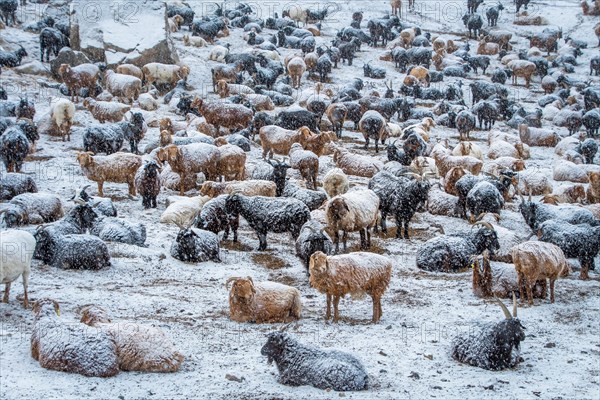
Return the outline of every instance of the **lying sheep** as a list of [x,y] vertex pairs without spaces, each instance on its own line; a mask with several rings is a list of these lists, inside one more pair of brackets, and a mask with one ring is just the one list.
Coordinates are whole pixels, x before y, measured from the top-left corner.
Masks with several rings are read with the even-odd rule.
[[213,198],[223,194],[227,194],[238,193],[247,196],[257,196],[276,197],[276,187],[275,182],[263,180],[247,180],[245,181],[239,181],[219,182],[205,181],[200,190],[200,194]]
[[141,247],[149,247],[145,244],[146,238],[146,227],[140,223],[121,218],[98,216],[95,220],[90,230],[90,234],[97,236],[104,241],[122,243],[134,245]]
[[521,124],[518,128],[521,141],[526,144],[530,146],[541,146],[552,147],[556,146],[559,141],[559,137],[558,134],[551,130],[547,129],[529,127],[525,124]]
[[115,341],[108,333],[101,331],[95,332],[91,335],[87,326],[80,323],[69,323],[59,318],[60,310],[59,304],[55,301],[50,299],[40,299],[33,305],[33,311],[35,318],[31,338],[31,356],[40,363],[41,367],[52,370],[81,374],[90,377],[107,377],[116,375],[118,371],[118,360]]
[[19,173],[5,173],[0,179],[0,200],[10,200],[16,196],[25,193],[37,193],[37,186],[33,178],[27,175]]
[[146,64],[142,68],[147,86],[149,89],[151,85],[164,85],[173,86],[180,80],[186,80],[190,72],[189,66],[185,65],[182,66],[165,64],[154,62]]
[[84,234],[74,234],[72,235],[66,235],[62,236],[53,259],[50,265],[54,268],[61,269],[71,269],[100,270],[111,266],[111,260],[108,248],[104,241],[96,236]]
[[306,185],[309,189],[316,190],[317,188],[317,177],[319,169],[319,159],[315,154],[310,151],[304,150],[300,143],[292,143],[289,153],[290,161],[290,166],[295,169],[299,170],[300,174],[306,183]]
[[95,156],[90,152],[79,152],[77,155],[77,160],[84,174],[89,179],[98,183],[98,195],[104,198],[103,189],[104,182],[127,183],[129,188],[129,196],[136,196],[135,184],[134,181],[136,172],[142,164],[142,159],[140,156],[128,153],[124,153],[120,152],[105,156]]
[[568,181],[580,183],[588,183],[589,179],[585,170],[578,165],[566,160],[562,160],[555,163],[553,170],[553,179],[557,181]]
[[389,258],[376,254],[364,252],[356,252],[346,255],[328,256],[322,252],[317,252],[311,255],[309,269],[310,276],[309,280],[310,286],[327,295],[327,305],[326,320],[330,319],[330,309],[332,301],[334,311],[333,322],[337,323],[339,318],[338,309],[339,299],[350,293],[354,297],[367,294],[373,299],[373,323],[378,322],[382,315],[381,299],[390,283],[392,268],[392,262]]
[[529,305],[533,305],[533,288],[537,281],[549,279],[550,283],[550,301],[554,304],[554,288],[555,280],[560,277],[569,275],[569,268],[564,253],[559,247],[554,244],[536,241],[528,241],[513,247],[512,252],[513,261],[518,275],[520,298],[524,300],[524,287],[526,290]]
[[460,166],[474,175],[478,175],[480,173],[483,166],[483,162],[479,159],[469,156],[454,156],[446,153],[442,153],[435,157],[435,162],[440,176],[445,176],[448,172],[448,171],[454,167]]
[[369,383],[368,375],[362,364],[356,357],[344,352],[333,350],[323,350],[302,344],[288,334],[281,332],[269,333],[267,343],[261,348],[261,354],[268,357],[269,362],[276,361],[279,373],[279,383],[292,386],[310,385],[320,389],[332,389],[338,391],[352,391],[368,389]]
[[506,319],[501,322],[482,325],[460,334],[453,339],[452,350],[452,357],[459,362],[494,371],[515,367],[522,359],[519,354],[520,342],[525,339],[524,328],[517,317],[517,310],[516,299],[513,294],[513,314],[511,315],[507,308],[500,300],[495,300],[500,304]]
[[341,169],[345,174],[370,178],[383,169],[383,163],[375,158],[368,156],[355,154],[344,148],[340,147],[334,147],[333,160],[337,167]]
[[203,38],[194,36],[190,36],[189,34],[185,34],[183,37],[183,41],[185,46],[201,47],[205,47],[207,46],[207,42]]
[[302,304],[299,291],[295,288],[275,282],[266,281],[254,283],[251,277],[243,278],[239,278],[233,277],[228,279],[226,283],[226,287],[233,282],[229,295],[230,319],[237,322],[272,323],[285,322],[285,323],[297,320],[301,317]]
[[198,196],[189,198],[185,197],[177,200],[168,205],[167,209],[163,212],[159,220],[160,223],[167,224],[173,224],[179,226],[189,226],[193,219],[200,211],[205,203],[207,203],[211,198],[207,196]]
[[5,230],[0,233],[0,241],[1,245],[0,252],[0,282],[5,284],[3,303],[8,303],[11,284],[22,275],[24,293],[23,302],[23,307],[28,309],[28,284],[31,271],[31,263],[36,246],[36,239],[28,232],[17,230]]
[[330,198],[343,194],[347,192],[349,188],[349,184],[347,175],[339,168],[331,168],[325,175],[322,180],[323,188],[329,197]]
[[249,226],[257,233],[259,240],[259,251],[266,251],[267,243],[267,233],[270,232],[280,233],[289,232],[294,240],[298,237],[301,227],[306,221],[310,219],[310,210],[305,204],[298,200],[290,198],[273,198],[260,196],[250,197],[237,194],[232,194],[227,198],[226,205],[226,212],[235,216],[240,215],[247,221]]
[[208,231],[195,228],[187,228],[181,225],[180,230],[175,240],[171,246],[170,253],[173,258],[185,262],[191,262],[195,263],[208,261],[221,262],[220,253],[219,238],[215,233]]
[[472,142],[460,141],[454,149],[453,149],[451,154],[454,156],[469,156],[474,157],[478,159],[483,160],[483,153],[480,147],[476,144]]
[[162,330],[153,327],[142,325],[128,321],[120,322],[113,322],[105,309],[94,305],[83,308],[80,322],[97,329],[97,331],[106,333],[115,341],[119,369],[123,371],[166,372],[175,372],[179,370],[184,359],[183,355],[176,350],[172,342]]
[[23,193],[10,200],[0,211],[4,218],[5,225],[9,228],[31,224],[41,224],[55,221],[61,218],[64,214],[61,201],[57,195],[46,193]]
[[103,124],[106,122],[118,122],[122,121],[126,113],[131,110],[131,105],[116,102],[98,101],[91,98],[86,98],[83,102],[83,106],[86,107],[93,117]]
[[339,252],[339,230],[343,231],[343,243],[344,251],[347,251],[347,232],[352,232],[359,231],[360,235],[360,245],[361,249],[367,249],[371,246],[370,237],[370,229],[376,225],[378,219],[380,200],[376,193],[371,189],[351,191],[335,197],[328,201],[326,208],[327,223],[334,232],[334,241],[336,252]]

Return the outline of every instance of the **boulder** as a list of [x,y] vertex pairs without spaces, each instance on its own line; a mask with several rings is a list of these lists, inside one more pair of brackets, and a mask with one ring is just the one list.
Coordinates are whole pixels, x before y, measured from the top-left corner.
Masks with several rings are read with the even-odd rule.
[[81,0],[73,4],[73,11],[71,15],[71,35],[77,38],[74,45],[94,62],[105,62],[109,68],[124,63],[130,63],[141,67],[150,62],[159,62],[167,64],[177,64],[179,59],[167,25],[166,9],[165,3],[151,0],[139,0],[135,2],[99,2],[95,0]]
[[79,51],[75,51],[67,47],[63,47],[60,51],[57,57],[50,61],[50,71],[52,75],[55,79],[60,81],[62,80],[58,73],[59,68],[63,64],[68,64],[71,66],[75,66],[91,62],[89,58],[83,53]]
[[20,74],[36,75],[45,76],[50,76],[50,71],[44,64],[37,60],[35,60],[28,63],[20,65],[20,66],[13,68],[13,72],[14,71]]

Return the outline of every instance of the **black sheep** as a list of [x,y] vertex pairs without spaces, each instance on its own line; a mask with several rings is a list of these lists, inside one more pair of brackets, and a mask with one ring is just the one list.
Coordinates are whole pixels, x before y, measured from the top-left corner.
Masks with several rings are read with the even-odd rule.
[[238,234],[239,218],[226,213],[225,208],[225,202],[228,196],[229,195],[220,195],[204,204],[200,212],[193,221],[192,225],[199,229],[201,229],[212,232],[218,235],[220,231],[224,231],[223,239],[228,240],[230,229],[233,233],[233,241],[238,242]]
[[172,244],[170,251],[172,257],[178,260],[186,262],[204,262],[208,261],[221,262],[219,240],[218,236],[212,232],[195,228],[187,228],[181,227],[175,241]]
[[328,53],[325,53],[318,58],[316,66],[316,70],[319,75],[319,79],[321,83],[328,81],[328,74],[332,72],[333,64],[332,59]]
[[452,350],[452,357],[459,362],[489,370],[501,370],[515,367],[522,359],[519,354],[520,344],[525,338],[524,328],[517,317],[517,311],[516,298],[513,293],[513,316],[500,300],[496,299],[502,309],[506,319],[500,322],[477,326],[476,329],[470,329],[454,338]]
[[111,265],[110,256],[107,246],[101,239],[93,235],[81,234],[68,234],[60,237],[60,240],[56,249],[56,253],[51,263],[51,267],[62,269],[74,269],[97,270],[109,267]]
[[24,193],[38,193],[37,186],[33,178],[27,175],[18,173],[5,173],[0,179],[0,200],[9,200],[18,195]]
[[308,272],[310,258],[313,253],[320,251],[326,254],[332,254],[333,250],[333,242],[320,223],[315,220],[308,220],[302,227],[295,244],[296,248],[296,254],[302,261]]
[[213,42],[218,33],[222,30],[227,26],[224,18],[216,18],[210,21],[198,20],[194,20],[191,26],[193,36],[200,36],[209,41]]
[[135,184],[139,194],[142,198],[142,205],[144,209],[153,208],[157,208],[157,202],[156,200],[160,192],[161,186],[160,176],[159,173],[161,169],[155,160],[146,162],[138,173],[136,173]]
[[23,58],[29,56],[23,46],[19,45],[19,49],[15,51],[11,52],[0,50],[0,66],[11,67],[16,67],[20,65]]
[[31,144],[27,137],[21,128],[17,126],[10,126],[0,138],[0,157],[3,161],[7,172],[20,172],[23,163],[30,149]]
[[261,354],[268,357],[269,364],[275,360],[279,373],[279,382],[284,385],[295,386],[309,385],[322,389],[332,389],[338,391],[352,391],[368,389],[369,379],[363,365],[356,357],[344,352],[333,350],[323,350],[302,344],[291,336],[283,332],[274,332],[269,334],[267,342],[261,349]]
[[308,207],[299,200],[288,198],[273,198],[260,196],[250,197],[234,194],[227,197],[225,209],[227,213],[236,216],[241,215],[256,232],[259,238],[260,244],[258,250],[262,251],[266,250],[267,244],[267,233],[270,232],[280,233],[289,232],[295,240],[298,236],[302,225],[311,218],[310,211]]
[[290,182],[286,182],[284,189],[282,193],[282,197],[293,198],[299,200],[303,203],[312,211],[319,208],[327,199],[327,195],[324,191],[314,190],[303,188],[297,185]]
[[474,71],[477,75],[478,68],[481,68],[483,70],[483,74],[485,74],[488,67],[489,67],[490,63],[490,57],[485,55],[478,55],[476,56],[469,56],[467,60],[467,61],[469,65]]
[[0,0],[0,9],[2,17],[7,26],[10,26],[11,19],[13,26],[17,24],[16,16],[16,12],[18,8],[18,0]]
[[44,53],[46,56],[46,62],[50,62],[50,53],[53,52],[56,58],[63,47],[69,47],[70,45],[68,37],[58,30],[54,28],[50,27],[46,27],[41,31],[39,36],[40,50],[40,61],[43,62],[44,60]]
[[474,219],[482,213],[492,213],[499,214],[504,205],[504,199],[501,192],[492,183],[485,181],[479,181],[468,193],[466,199],[466,207],[469,211],[472,219]]
[[594,135],[598,134],[598,130],[600,127],[600,112],[598,109],[594,109],[587,112],[582,118],[582,122],[586,129],[588,136]]
[[456,126],[460,136],[460,140],[469,140],[469,134],[476,126],[476,120],[475,116],[471,112],[467,110],[463,110],[458,113],[456,117]]
[[386,76],[386,72],[384,68],[371,67],[369,63],[365,63],[363,67],[364,76],[369,78],[380,79],[384,79]]
[[305,109],[297,109],[290,108],[290,109],[281,111],[276,118],[275,124],[285,129],[295,130],[305,126],[309,128],[313,132],[320,132],[317,125],[318,121],[317,115]]
[[467,0],[467,10],[469,14],[473,14],[473,13],[477,12],[479,5],[483,3],[483,0]]

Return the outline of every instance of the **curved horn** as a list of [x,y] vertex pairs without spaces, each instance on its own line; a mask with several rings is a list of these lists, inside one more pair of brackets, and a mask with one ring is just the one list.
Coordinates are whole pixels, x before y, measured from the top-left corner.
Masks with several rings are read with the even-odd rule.
[[[494,299],[500,306],[507,320],[513,319],[509,311],[502,301],[501,302],[498,298],[494,297]],[[514,296],[514,291],[513,294]],[[516,302],[516,299],[515,300]]]
[[488,222],[482,221],[476,221],[472,226],[480,225],[484,226],[489,229],[494,230],[493,226]]
[[513,318],[517,318],[517,304],[515,292],[513,290]]
[[225,283],[225,288],[228,289],[228,287],[229,283],[230,283],[235,280],[241,279],[241,277],[230,277],[230,279],[229,277]]

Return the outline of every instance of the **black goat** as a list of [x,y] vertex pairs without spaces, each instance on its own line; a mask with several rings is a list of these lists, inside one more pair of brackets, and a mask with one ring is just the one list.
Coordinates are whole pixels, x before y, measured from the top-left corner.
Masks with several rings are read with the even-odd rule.
[[482,100],[473,106],[472,111],[477,117],[479,122],[479,128],[482,129],[489,130],[493,127],[496,120],[499,112],[497,104],[495,102],[486,100]]
[[463,24],[466,26],[469,32],[469,38],[477,38],[483,25],[483,20],[479,14],[467,14],[462,17]]
[[489,27],[490,26],[497,26],[497,22],[499,17],[500,11],[505,9],[504,8],[503,6],[500,2],[499,4],[493,7],[488,8],[486,11],[486,15]]
[[483,0],[467,0],[467,12],[470,14],[477,12],[478,7],[485,1]]
[[0,0],[0,11],[3,19],[7,26],[11,26],[11,19],[12,21],[12,26],[17,24],[16,16],[16,12],[18,8],[18,0]]
[[541,224],[548,220],[554,220],[567,222],[574,225],[583,224],[588,224],[594,226],[600,226],[600,220],[596,219],[591,211],[583,208],[569,205],[556,206],[548,204],[544,204],[532,201],[530,195],[527,201],[521,195],[521,201],[519,209],[527,225],[531,228],[533,232],[537,232]]
[[363,67],[364,76],[369,78],[380,79],[384,79],[386,76],[386,70],[383,68],[371,67],[369,63],[365,63]]
[[60,50],[64,47],[70,47],[69,38],[62,33],[56,29],[51,27],[46,27],[41,31],[39,36],[40,48],[40,61],[43,62],[44,60],[44,53],[46,56],[46,62],[50,62],[50,53],[52,52],[55,57],[58,56]]
[[316,70],[319,75],[320,82],[326,82],[329,80],[328,75],[332,71],[333,63],[329,52],[326,52],[318,58],[316,66]]
[[22,59],[28,55],[26,51],[23,46],[19,45],[19,49],[15,51],[11,52],[5,51],[0,50],[0,66],[11,67],[16,67],[21,65]]

